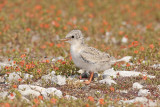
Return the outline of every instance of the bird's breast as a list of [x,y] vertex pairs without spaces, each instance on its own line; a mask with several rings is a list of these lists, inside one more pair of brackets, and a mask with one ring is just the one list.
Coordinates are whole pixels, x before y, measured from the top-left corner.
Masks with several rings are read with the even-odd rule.
[[81,67],[82,63],[82,61],[80,57],[81,48],[75,46],[71,46],[70,52],[71,52],[72,59],[74,63],[77,67]]

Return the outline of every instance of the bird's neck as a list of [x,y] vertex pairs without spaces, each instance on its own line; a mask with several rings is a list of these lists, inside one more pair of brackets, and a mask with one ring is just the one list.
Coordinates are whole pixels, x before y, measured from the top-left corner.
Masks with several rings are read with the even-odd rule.
[[83,43],[78,42],[70,45],[72,46],[70,47],[76,47],[77,48],[83,46]]
[[73,44],[71,44],[71,48],[72,52],[74,50],[80,50],[82,47],[83,49],[83,47],[85,44],[81,42],[77,42]]

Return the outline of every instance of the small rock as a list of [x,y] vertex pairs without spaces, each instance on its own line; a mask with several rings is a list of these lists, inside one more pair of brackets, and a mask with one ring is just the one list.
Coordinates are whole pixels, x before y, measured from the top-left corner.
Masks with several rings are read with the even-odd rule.
[[160,92],[160,85],[158,85],[158,88]]
[[24,90],[22,91],[26,90],[30,90],[29,89],[41,92],[43,90],[45,90],[45,88],[38,86],[33,85],[21,84],[23,85],[19,85],[18,88],[20,90]]
[[147,102],[148,99],[145,97],[136,97],[135,100],[137,102]]
[[50,96],[54,96],[55,95],[59,97],[62,97],[62,92],[61,91],[56,89],[57,88],[52,87],[50,88],[48,88],[42,91],[41,94],[45,97],[43,98],[48,98]]
[[108,75],[102,75],[103,80],[104,79],[108,77]]
[[52,62],[56,62],[58,60],[64,60],[64,57],[60,56],[56,58],[54,58],[53,57]]
[[123,43],[127,43],[128,42],[128,38],[124,37],[123,37],[121,41]]
[[8,95],[8,92],[6,91],[4,91],[0,93],[0,98],[4,98],[3,99]]
[[79,80],[79,82],[84,82],[86,80]]
[[1,77],[0,75],[0,84],[5,84],[5,77]]
[[135,89],[142,89],[144,87],[142,85],[137,82],[133,83],[133,84],[132,88]]
[[113,70],[113,68],[106,70],[103,72],[103,78],[105,78],[109,76],[114,76],[112,77],[116,78],[116,71]]
[[143,102],[141,103],[146,102],[148,101],[146,97],[136,97],[135,99],[123,101],[121,102],[132,104],[130,103],[139,102]]
[[129,92],[126,90],[120,90],[120,93],[124,93],[127,94]]
[[104,79],[99,81],[99,83],[111,85],[114,84],[118,84],[108,76],[109,77],[107,77]]
[[[13,72],[12,74],[11,72],[7,78],[8,82],[11,82],[9,83],[14,82],[18,82],[18,79],[22,78],[19,76],[19,73]],[[6,74],[5,76],[7,76]]]
[[38,97],[40,94],[40,92],[33,90],[29,89],[24,91],[20,90],[18,91],[20,92],[22,96],[29,97],[27,96]]
[[150,95],[150,94],[149,90],[145,89],[140,89],[138,93],[138,96],[140,96],[144,97]]
[[42,82],[46,82],[45,83],[51,82],[52,84],[57,82],[57,78],[55,74],[54,76],[55,72],[53,71],[47,75],[42,76],[41,78]]
[[33,90],[40,92],[41,92],[46,89],[44,88],[39,86],[29,85],[29,87]]
[[145,106],[150,107],[156,107],[157,106],[157,102],[155,101],[154,103],[153,101],[148,99],[145,97],[137,97],[131,100],[127,100],[125,101],[121,100],[121,102],[131,104],[136,102],[140,102],[141,103]]
[[109,70],[105,70],[103,73],[103,75],[113,76],[111,77],[116,78],[117,76],[126,77],[136,77],[140,75],[146,76],[150,78],[155,78],[155,76],[153,76],[141,73],[142,72],[132,71],[115,71],[112,69],[107,69]]
[[73,100],[77,100],[77,98],[73,96],[67,95],[65,97],[70,100],[73,99]]
[[48,97],[56,95],[56,96],[61,97],[62,96],[62,92],[61,91],[56,89],[56,88],[53,87],[49,88],[45,88],[38,86],[32,85],[22,84],[24,85],[19,85],[18,87],[18,91],[23,95],[21,96],[27,97],[31,95],[34,97],[37,97],[42,94],[44,97],[44,98],[48,98]]
[[43,82],[47,83],[51,82],[51,84],[55,83],[59,85],[65,85],[66,83],[66,77],[64,76],[59,75],[57,76],[55,75],[55,71],[53,71],[47,75],[42,76],[41,78],[42,82],[41,80],[42,84]]
[[57,80],[56,84],[61,85],[65,85],[66,83],[66,77],[64,76],[59,75],[57,76]]
[[25,72],[24,77],[23,79],[26,80],[34,78],[33,77],[33,75],[27,74]]
[[27,90],[31,89],[29,85],[23,84],[21,85],[19,85],[18,88],[20,90],[24,90],[22,91]]
[[83,74],[85,71],[81,69],[77,71],[78,73]]
[[160,69],[160,64],[155,64],[150,67],[152,67],[156,69]]
[[19,85],[18,88],[19,91],[22,95],[23,96],[27,97],[31,95],[34,97],[38,97],[39,96],[41,91],[44,90],[45,90],[45,88],[38,86],[31,85],[23,84],[21,85]]
[[55,71],[53,71],[49,74],[52,76],[55,75]]
[[[37,81],[32,83],[32,85],[41,86],[42,84],[42,80],[40,79]],[[46,83],[46,82],[45,81],[45,83]]]
[[5,76],[9,83],[16,82],[20,82],[17,80],[21,78],[22,77],[23,77],[23,81],[26,80],[34,78],[32,77],[34,76],[26,73],[17,72],[13,72],[12,74],[11,72],[7,78],[7,74],[5,74]]

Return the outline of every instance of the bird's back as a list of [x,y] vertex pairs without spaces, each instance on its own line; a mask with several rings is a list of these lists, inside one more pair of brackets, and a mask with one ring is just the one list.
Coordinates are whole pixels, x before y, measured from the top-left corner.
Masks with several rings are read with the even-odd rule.
[[110,56],[110,55],[104,52],[102,52],[95,48],[91,47],[89,47],[85,46],[80,53],[80,57],[82,61],[83,59],[84,64],[85,62],[88,68],[88,70],[100,71],[105,70],[110,68],[112,64],[111,61],[115,60],[115,58]]
[[90,62],[91,63],[101,63],[110,61],[111,56],[108,54],[104,52],[102,52],[95,48],[91,47],[89,47],[85,46],[81,52],[80,54],[82,58]]

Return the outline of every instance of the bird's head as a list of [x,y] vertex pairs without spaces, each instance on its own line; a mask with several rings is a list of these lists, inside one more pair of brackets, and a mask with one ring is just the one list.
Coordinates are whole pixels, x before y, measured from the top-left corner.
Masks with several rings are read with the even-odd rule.
[[64,40],[63,38],[62,41],[66,41],[70,43],[70,44],[74,44],[78,43],[83,44],[84,42],[84,38],[82,32],[79,30],[73,30],[67,34]]

